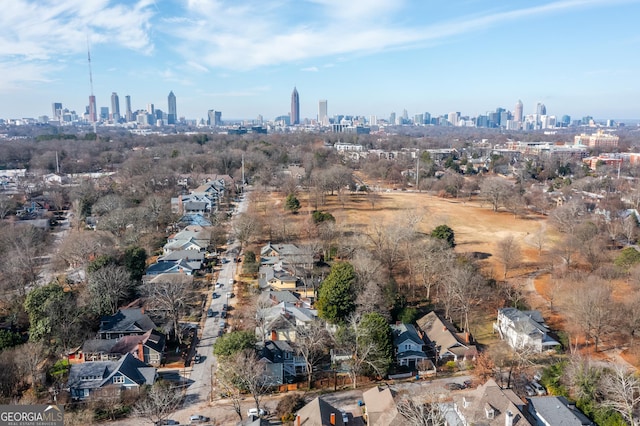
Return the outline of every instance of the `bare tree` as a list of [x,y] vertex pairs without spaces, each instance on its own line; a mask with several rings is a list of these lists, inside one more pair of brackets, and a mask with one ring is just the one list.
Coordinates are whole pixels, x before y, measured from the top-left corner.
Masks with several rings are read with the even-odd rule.
[[88,288],[92,297],[91,304],[95,312],[102,314],[115,314],[122,302],[131,296],[133,289],[133,283],[130,277],[130,272],[125,268],[121,266],[111,265],[107,265],[89,274],[89,283]]
[[533,239],[535,246],[538,250],[538,256],[540,256],[543,250],[547,243],[546,224],[543,223],[533,235]]
[[6,218],[9,213],[16,207],[17,203],[10,197],[3,194],[1,195],[0,196],[0,219],[2,219]]
[[629,425],[636,426],[640,425],[640,420],[637,414],[640,404],[640,378],[632,371],[627,370],[623,365],[614,365],[612,369],[605,372],[600,383],[601,389],[605,396],[603,403],[604,406],[609,407],[621,414],[621,415]]
[[451,287],[450,292],[454,300],[454,309],[461,315],[460,324],[465,332],[470,333],[469,319],[472,307],[480,302],[483,296],[483,292],[481,290],[485,283],[484,279],[474,264],[467,263],[459,266],[451,271],[450,279]]
[[573,287],[572,295],[569,305],[569,314],[580,327],[588,339],[593,337],[594,343],[594,349],[597,353],[602,336],[611,329],[615,321],[616,302],[612,299],[612,286],[608,283],[600,279],[593,277],[589,277],[586,282],[576,283]]
[[398,403],[396,404],[398,412],[404,419],[407,425],[416,426],[444,426],[447,424],[444,414],[439,408],[438,397],[435,395],[428,395],[425,399],[409,395],[401,395]]
[[138,403],[134,407],[133,412],[134,416],[141,418],[154,424],[160,424],[178,409],[183,397],[181,390],[167,382],[159,381],[154,384]]
[[183,315],[187,302],[189,293],[184,283],[178,278],[173,280],[166,280],[156,283],[148,282],[143,285],[143,293],[152,307],[159,310],[164,311],[171,321],[172,330],[179,343],[182,344],[182,334],[179,326],[179,322]]
[[356,298],[356,313],[363,315],[372,312],[377,312],[389,320],[391,319],[390,310],[387,302],[385,298],[382,286],[378,281],[369,281],[362,287],[361,287]]
[[447,277],[447,272],[453,265],[455,261],[455,253],[444,240],[430,238],[420,241],[415,251],[421,255],[418,261],[418,279],[426,290],[426,298],[431,299],[431,289],[437,286],[441,281]]
[[309,324],[298,326],[296,328],[296,339],[293,346],[304,360],[308,387],[310,390],[313,380],[313,372],[314,368],[318,363],[326,354],[326,350],[330,337],[328,332],[325,326],[321,320],[318,319]]
[[235,220],[233,224],[233,229],[235,237],[237,238],[241,245],[241,250],[255,238],[260,228],[260,220],[256,215],[249,213],[241,213]]
[[241,403],[244,399],[243,391],[238,387],[239,379],[234,365],[227,362],[221,362],[218,367],[216,373],[216,382],[221,394],[225,397],[230,400],[234,411],[238,416],[241,421],[243,419]]
[[487,177],[480,184],[480,196],[484,199],[492,206],[493,211],[496,211],[503,206],[506,199],[513,189],[513,185],[504,179],[497,177]]
[[509,235],[497,241],[497,249],[496,256],[503,266],[503,279],[507,278],[508,271],[517,265],[522,259],[522,254],[520,245],[513,235]]
[[555,225],[559,232],[571,235],[574,233],[576,227],[582,222],[585,211],[584,203],[579,199],[576,198],[571,200],[556,208],[550,213],[551,222]]

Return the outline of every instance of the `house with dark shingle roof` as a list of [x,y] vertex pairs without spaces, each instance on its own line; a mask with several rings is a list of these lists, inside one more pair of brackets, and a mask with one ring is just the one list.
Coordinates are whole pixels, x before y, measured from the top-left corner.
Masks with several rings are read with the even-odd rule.
[[155,381],[157,372],[155,368],[137,359],[129,353],[128,353],[116,361],[103,361],[89,362],[71,365],[67,386],[73,400],[82,400],[87,398],[93,393],[100,389],[110,387],[119,390],[138,388],[144,385],[152,385]]
[[429,356],[423,351],[424,342],[416,329],[412,324],[404,324],[395,324],[390,326],[393,334],[393,344],[396,351],[396,357],[397,361],[400,366],[407,366],[411,368],[415,368],[423,361],[427,360]]
[[100,327],[98,334],[98,339],[119,339],[125,336],[134,335],[142,335],[153,329],[157,328],[156,324],[151,320],[149,316],[144,313],[144,309],[135,308],[129,309],[121,309],[114,315],[102,317]]
[[82,353],[74,358],[81,359],[85,362],[98,361],[113,361],[119,359],[128,352],[138,359],[151,365],[160,365],[164,351],[166,338],[162,333],[154,330],[150,330],[142,335],[133,335],[125,336],[119,339],[93,339],[85,341],[82,347]]

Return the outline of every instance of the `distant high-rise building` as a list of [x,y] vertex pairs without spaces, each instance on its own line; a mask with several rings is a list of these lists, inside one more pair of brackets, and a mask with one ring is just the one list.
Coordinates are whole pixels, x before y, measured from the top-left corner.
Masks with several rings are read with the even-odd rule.
[[109,119],[109,107],[101,107],[100,110],[100,119],[101,121],[105,121]]
[[546,106],[542,103],[538,102],[536,108],[536,113],[539,115],[546,115]]
[[447,119],[452,126],[456,126],[458,123],[458,121],[460,114],[459,112],[450,112],[448,115]]
[[416,114],[414,117],[414,125],[423,125],[424,123],[424,115],[422,114]]
[[96,99],[94,95],[90,95],[89,98],[89,106],[88,110],[89,120],[92,124],[97,122],[97,114]]
[[208,113],[207,125],[214,127],[220,126],[224,123],[222,123],[221,115],[221,111],[209,110]]
[[155,109],[154,104],[150,103],[148,104],[147,105],[147,113],[153,115],[154,115],[155,111]]
[[167,124],[172,125],[172,124],[176,124],[177,117],[177,113],[176,98],[173,92],[171,90],[168,96],[168,107]]
[[523,120],[523,104],[521,100],[518,100],[518,101],[515,106],[514,119],[517,122],[522,122]]
[[114,122],[117,122],[120,118],[120,113],[119,98],[116,92],[112,92],[111,99],[111,117]]
[[431,122],[431,114],[429,112],[425,112],[424,115],[424,124],[430,124]]
[[131,106],[131,99],[130,95],[126,95],[125,97],[126,109],[126,121],[129,122],[133,121],[133,114]]
[[319,103],[318,121],[321,125],[326,126],[328,126],[329,122],[328,115],[328,105],[327,100],[320,100]]
[[291,105],[290,124],[295,125],[300,124],[300,108],[299,95],[295,86],[291,96]]
[[62,103],[59,103],[55,102],[53,103],[52,104],[52,111],[53,115],[52,116],[53,120],[55,120],[60,121],[62,117],[62,112],[63,108]]
[[394,112],[393,111],[390,115],[389,120],[389,124],[391,125],[395,125],[396,123],[396,113]]

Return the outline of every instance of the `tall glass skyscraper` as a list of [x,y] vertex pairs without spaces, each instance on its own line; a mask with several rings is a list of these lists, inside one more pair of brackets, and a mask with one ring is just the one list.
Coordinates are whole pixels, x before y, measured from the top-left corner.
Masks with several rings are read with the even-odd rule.
[[168,96],[168,110],[167,121],[168,125],[175,124],[177,120],[177,115],[176,98],[173,92],[171,90]]
[[126,95],[125,97],[126,105],[126,121],[129,122],[133,121],[133,114],[131,106],[131,99],[130,95]]
[[117,122],[120,118],[120,113],[119,98],[116,92],[112,92],[111,99],[111,113],[112,117],[111,117],[114,122]]
[[318,122],[323,126],[328,126],[329,123],[328,118],[328,105],[327,100],[320,100],[319,103]]
[[290,124],[295,125],[300,124],[300,110],[299,95],[295,86],[291,96],[291,107]]
[[522,122],[523,118],[523,104],[521,100],[518,100],[518,101],[515,106],[514,116],[514,120],[517,122]]

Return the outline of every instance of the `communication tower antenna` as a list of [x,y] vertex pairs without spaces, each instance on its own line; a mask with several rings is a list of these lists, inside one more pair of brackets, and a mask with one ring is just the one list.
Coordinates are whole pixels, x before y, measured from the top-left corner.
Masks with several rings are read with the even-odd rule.
[[93,125],[93,130],[97,138],[97,113],[93,85],[92,72],[90,51],[89,36],[87,34],[87,42],[88,64],[89,68],[90,88],[90,100],[89,104],[90,108],[89,115]]

